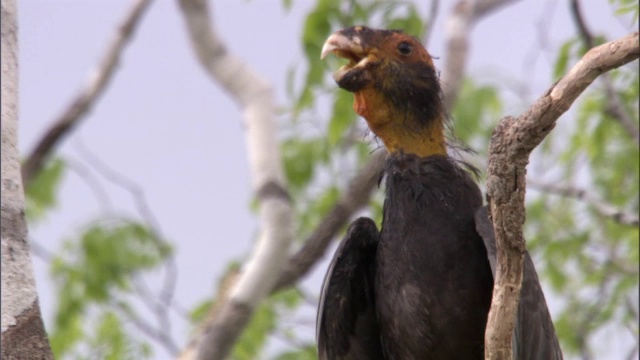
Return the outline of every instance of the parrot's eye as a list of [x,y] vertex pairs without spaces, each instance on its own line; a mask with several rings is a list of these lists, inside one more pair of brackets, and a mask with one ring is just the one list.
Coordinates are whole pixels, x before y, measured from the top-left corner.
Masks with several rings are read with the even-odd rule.
[[407,56],[411,54],[413,48],[411,44],[407,42],[401,42],[397,47],[399,52],[403,55]]

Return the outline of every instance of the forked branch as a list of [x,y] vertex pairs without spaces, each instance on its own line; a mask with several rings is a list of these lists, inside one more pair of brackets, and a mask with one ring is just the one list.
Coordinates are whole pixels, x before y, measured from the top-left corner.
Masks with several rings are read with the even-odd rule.
[[640,54],[638,31],[622,38],[591,49],[559,82],[554,85],[523,114],[516,118],[504,117],[493,132],[489,149],[489,159],[487,189],[496,238],[497,252],[497,265],[492,304],[485,334],[485,358],[493,360],[506,360],[512,358],[511,342],[522,279],[522,266],[525,244],[522,228],[525,217],[524,203],[526,184],[526,169],[531,151],[540,143],[553,128],[558,118],[568,110],[578,96],[601,74],[637,59]]
[[51,125],[28,156],[22,167],[22,174],[23,182],[26,187],[40,171],[46,160],[60,141],[79,123],[92,107],[108,85],[115,71],[124,48],[130,39],[142,15],[152,0],[136,0],[122,22],[118,27],[113,39],[108,46],[101,62],[91,73],[87,82],[63,112]]

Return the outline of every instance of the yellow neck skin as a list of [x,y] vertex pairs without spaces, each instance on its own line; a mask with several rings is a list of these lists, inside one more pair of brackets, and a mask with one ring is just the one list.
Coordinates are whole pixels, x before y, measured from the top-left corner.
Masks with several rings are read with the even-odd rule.
[[[444,119],[432,119],[427,126],[417,129],[409,128],[406,122],[412,120],[400,118],[404,115],[398,113],[375,91],[366,89],[355,93],[354,111],[365,118],[370,128],[383,142],[390,153],[401,151],[408,154],[414,154],[421,157],[427,157],[433,155],[446,155],[446,149],[444,131]],[[369,104],[378,104],[370,107]]]

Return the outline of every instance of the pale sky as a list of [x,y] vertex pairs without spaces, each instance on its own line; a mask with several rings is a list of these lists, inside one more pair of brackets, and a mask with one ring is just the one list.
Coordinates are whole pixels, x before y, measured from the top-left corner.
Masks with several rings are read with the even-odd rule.
[[[255,217],[250,211],[251,193],[241,113],[229,97],[211,82],[194,57],[176,1],[156,0],[145,14],[132,41],[125,50],[119,67],[108,89],[79,127],[58,149],[58,156],[88,166],[80,148],[87,147],[104,162],[142,187],[165,236],[173,242],[179,271],[175,300],[187,309],[212,296],[218,280],[230,260],[246,257],[258,228]],[[132,2],[120,0],[24,0],[19,2],[20,56],[20,149],[25,156],[51,121],[64,109],[97,63],[115,29]],[[558,48],[575,30],[568,12],[568,1],[536,0],[512,5],[481,21],[473,32],[468,75],[484,81],[502,81],[506,79],[531,84],[531,99],[538,96],[551,84],[550,69]],[[243,59],[274,84],[279,104],[286,105],[285,78],[288,69],[295,65],[298,76],[303,76],[301,38],[304,17],[313,5],[313,1],[297,0],[289,13],[282,10],[281,0],[213,1],[213,20],[218,31],[232,52]],[[60,189],[58,206],[44,221],[29,229],[31,238],[51,251],[58,250],[63,239],[75,236],[83,225],[108,211],[109,206],[119,213],[136,214],[134,203],[127,192],[103,179],[98,180],[107,191],[110,205],[102,204],[77,172],[69,170]],[[605,33],[612,40],[631,31],[629,25],[612,18],[608,0],[584,0],[583,4],[587,22],[596,34]],[[34,263],[41,306],[46,325],[52,324],[55,295],[48,274],[48,264],[35,257]],[[439,17],[430,40],[429,51],[440,58],[435,66],[442,67],[444,21],[454,1],[442,1]],[[317,295],[327,262],[327,258],[304,284],[310,292]],[[188,331],[185,323],[175,317],[173,333],[181,346],[186,342]],[[155,359],[170,359],[163,349],[155,346]],[[615,340],[603,339],[615,349]],[[615,353],[610,353],[603,358],[619,358]],[[520,111],[515,107],[507,107],[505,111]],[[425,15],[427,0],[422,6]]]

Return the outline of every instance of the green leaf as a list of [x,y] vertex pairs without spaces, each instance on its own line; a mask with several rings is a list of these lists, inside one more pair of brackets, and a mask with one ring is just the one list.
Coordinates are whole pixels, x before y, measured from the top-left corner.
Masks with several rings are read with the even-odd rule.
[[[51,333],[52,345],[56,354],[62,356],[93,332],[84,329],[91,316],[90,308],[105,309],[118,298],[131,292],[130,280],[135,274],[156,268],[170,255],[172,250],[168,244],[160,239],[144,225],[135,221],[126,219],[104,219],[93,223],[78,237],[64,242],[62,254],[55,257],[51,265],[51,270],[59,295],[53,330]],[[113,320],[107,317],[109,325]]]
[[555,64],[553,73],[553,77],[555,80],[559,79],[567,73],[568,69],[568,65],[570,61],[574,59],[576,54],[573,52],[576,50],[576,46],[580,44],[577,39],[570,39],[564,43],[561,47],[557,58]]
[[262,349],[270,332],[275,329],[277,317],[276,313],[274,309],[274,304],[270,301],[264,301],[255,312],[249,324],[244,330],[234,347],[232,353],[235,360],[251,360],[259,358]]
[[489,86],[475,84],[471,79],[465,79],[457,101],[452,113],[455,124],[455,136],[478,151],[486,151],[491,134],[496,123],[502,112],[502,103],[500,99],[496,88]]
[[25,190],[25,205],[27,218],[31,221],[41,220],[43,216],[56,205],[56,194],[65,169],[65,164],[63,160],[58,157],[47,162],[45,166],[28,185]]
[[281,146],[283,161],[283,165],[288,183],[294,191],[299,189],[309,184],[313,177],[318,162],[328,161],[328,154],[325,142],[320,139],[310,139],[306,140],[290,139],[284,141]]
[[290,11],[293,4],[293,0],[282,0],[282,4],[286,12]]
[[332,147],[336,145],[344,135],[347,130],[352,126],[356,119],[355,113],[353,110],[353,96],[349,93],[345,91],[340,91],[336,93],[332,116],[328,126],[327,137],[328,145]]
[[387,20],[387,24],[386,27],[390,29],[401,29],[406,33],[417,37],[418,38],[423,38],[426,28],[425,24],[420,15],[417,8],[412,4],[407,4],[408,8],[406,11],[408,13],[402,17],[393,17]]

